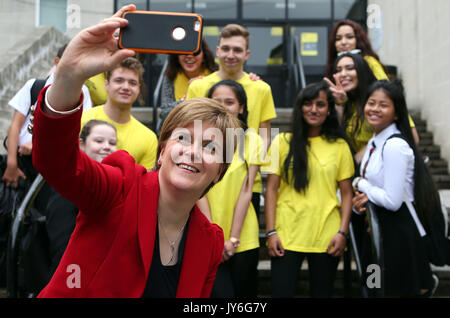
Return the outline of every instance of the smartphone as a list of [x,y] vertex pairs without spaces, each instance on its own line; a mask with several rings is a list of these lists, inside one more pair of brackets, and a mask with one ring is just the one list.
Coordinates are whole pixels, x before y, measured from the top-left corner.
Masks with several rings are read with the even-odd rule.
[[201,15],[192,13],[165,12],[155,11],[131,11],[124,13],[123,18],[128,20],[128,25],[120,30],[119,41],[119,47],[145,53],[165,53],[188,54],[194,54],[200,50],[203,26],[203,20]]

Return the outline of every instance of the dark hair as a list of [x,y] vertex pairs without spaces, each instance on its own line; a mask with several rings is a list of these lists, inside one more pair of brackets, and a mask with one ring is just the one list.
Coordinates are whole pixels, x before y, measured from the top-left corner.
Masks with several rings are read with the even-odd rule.
[[367,34],[361,25],[351,20],[346,19],[337,21],[334,25],[329,37],[328,52],[328,56],[326,68],[326,73],[328,77],[332,77],[333,67],[335,63],[337,56],[336,43],[335,45],[337,32],[340,27],[346,25],[350,26],[354,31],[355,36],[356,40],[356,49],[362,50],[361,51],[362,56],[371,56],[375,58],[379,61],[379,57],[372,47],[369,39]]
[[[368,91],[370,87],[376,80],[375,76],[366,61],[360,54],[344,53],[336,59],[333,69],[333,74],[336,74],[337,66],[340,60],[345,57],[349,57],[353,60],[358,79],[358,85],[353,91],[347,92],[348,100],[344,106],[343,125],[344,130],[346,129],[353,114],[353,103],[356,109],[356,121],[352,123],[352,129],[350,139],[354,140],[356,135],[361,129],[364,118],[364,107]],[[332,81],[335,82],[334,77],[332,77]],[[352,146],[353,142],[351,142]]]
[[237,82],[232,80],[227,79],[219,82],[212,86],[209,91],[207,95],[208,98],[212,98],[214,91],[220,86],[226,86],[232,89],[240,106],[243,106],[243,114],[238,114],[238,118],[241,122],[242,127],[245,131],[248,127],[248,122],[247,124],[248,117],[247,98],[246,93],[242,85]]
[[[203,53],[202,69],[207,69],[212,72],[216,71],[219,68],[215,61],[214,55],[207,43],[205,39],[202,39],[201,44],[201,50]],[[172,81],[176,78],[177,74],[183,70],[178,58],[180,54],[169,54],[168,61],[168,66],[165,73],[168,79]]]
[[93,120],[89,120],[82,128],[79,137],[83,142],[86,142],[87,137],[89,136],[93,127],[100,125],[105,125],[110,127],[113,128],[117,135],[117,131],[115,126],[108,122],[101,120],[91,119]]
[[58,49],[56,57],[61,58],[68,44],[67,43],[65,44]]
[[[310,84],[300,91],[295,102],[291,127],[291,132],[292,136],[289,142],[289,152],[283,164],[283,176],[288,184],[293,182],[293,186],[298,192],[303,191],[307,188],[309,182],[308,177],[308,172],[307,147],[309,146],[308,135],[308,125],[304,119],[302,108],[305,102],[313,100],[318,97],[320,92],[325,91],[327,98],[329,114],[321,127],[321,135],[325,137],[328,141],[335,141],[339,138],[345,139],[345,135],[339,124],[335,107],[334,98],[327,84],[323,81],[319,82]],[[289,171],[292,166],[292,176],[289,178]]]
[[367,101],[374,91],[382,90],[393,102],[397,119],[394,121],[397,127],[414,153],[414,191],[415,205],[419,218],[427,230],[430,219],[434,215],[429,212],[437,212],[441,209],[438,191],[430,173],[425,163],[422,155],[415,143],[409,121],[409,115],[403,86],[401,80],[394,80],[390,82],[385,80],[381,80],[374,83],[368,90]]

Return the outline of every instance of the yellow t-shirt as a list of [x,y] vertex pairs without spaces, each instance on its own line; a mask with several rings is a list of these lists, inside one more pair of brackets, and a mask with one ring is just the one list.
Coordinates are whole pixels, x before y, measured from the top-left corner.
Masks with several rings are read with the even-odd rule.
[[[179,72],[175,78],[174,81],[174,96],[176,101],[180,100],[184,97],[187,92],[189,84],[190,79],[186,76],[184,72]],[[203,70],[199,76],[207,76],[212,73],[211,72],[210,70],[206,69],[204,70]]]
[[[248,117],[247,124],[249,128],[252,128],[259,132],[260,123],[271,119],[276,118],[276,111],[270,86],[262,80],[252,81],[246,72],[245,75],[240,79],[236,81],[243,86],[247,96]],[[206,77],[192,82],[189,86],[186,99],[197,97],[205,97],[212,86],[222,80],[217,76],[217,72],[215,72]],[[254,184],[254,192],[262,193],[262,183],[260,175],[259,173]]]
[[354,166],[351,152],[347,143],[341,139],[329,143],[323,136],[309,138],[310,146],[307,150],[308,156],[308,169],[309,185],[304,192],[297,192],[294,187],[285,182],[283,166],[289,151],[289,143],[292,133],[281,133],[276,136],[272,142],[268,155],[271,162],[270,166],[261,168],[265,172],[277,175],[281,177],[276,207],[275,227],[285,249],[298,252],[325,253],[332,238],[340,228],[341,217],[339,210],[340,204],[336,194],[338,187],[338,182],[352,177],[354,173]]
[[103,109],[103,105],[85,111],[83,112],[81,122],[82,128],[89,120],[96,119],[105,121],[115,125],[117,132],[117,149],[121,149],[125,150],[135,159],[136,163],[141,165],[148,169],[153,168],[156,160],[156,157],[158,142],[157,138],[154,132],[141,123],[131,115],[130,121],[125,124],[120,124],[113,121],[106,115]]
[[104,86],[105,84],[106,78],[106,74],[104,73],[100,73],[88,79],[85,83],[89,90],[93,105],[94,106],[102,105],[106,103],[107,97],[107,93]]
[[[210,189],[206,196],[208,200],[211,212],[212,221],[220,226],[223,229],[225,241],[229,239],[233,220],[235,206],[238,200],[243,183],[248,173],[248,166],[253,165],[263,166],[265,162],[265,153],[264,144],[260,136],[255,132],[250,131],[246,134],[245,141],[244,161],[239,153],[239,145],[237,148],[230,166],[221,181],[220,181]],[[259,246],[259,227],[256,212],[251,202],[250,203],[242,228],[240,236],[240,245],[236,250],[237,253],[260,247]]]
[[389,80],[389,79],[383,67],[379,61],[374,57],[367,55],[369,56],[365,56],[364,58],[368,64],[374,75],[377,80]]

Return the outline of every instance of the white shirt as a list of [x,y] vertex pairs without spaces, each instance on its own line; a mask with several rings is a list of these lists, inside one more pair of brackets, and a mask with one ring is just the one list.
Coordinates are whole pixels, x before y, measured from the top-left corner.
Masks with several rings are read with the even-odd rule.
[[366,194],[369,200],[375,204],[392,211],[396,211],[400,208],[405,197],[405,192],[410,202],[414,202],[414,156],[413,151],[405,140],[401,138],[392,138],[386,141],[391,135],[400,133],[394,122],[377,135],[374,135],[367,145],[367,148],[362,160],[360,169],[361,175],[369,157],[370,150],[374,141],[376,147],[370,158],[366,169],[364,178],[358,184],[358,189]]
[[[28,131],[28,126],[30,122],[30,114],[28,114],[29,109],[31,105],[31,99],[30,92],[33,85],[36,79],[29,79],[25,84],[15,95],[9,102],[9,106],[13,108],[17,111],[26,116],[24,123],[21,128],[19,135],[19,139],[18,146],[20,147],[21,145],[32,141],[32,135]],[[92,108],[92,103],[88,89],[84,84],[82,90],[84,94],[83,106],[83,110]],[[46,81],[45,86],[53,83],[54,79],[54,74],[52,73]]]

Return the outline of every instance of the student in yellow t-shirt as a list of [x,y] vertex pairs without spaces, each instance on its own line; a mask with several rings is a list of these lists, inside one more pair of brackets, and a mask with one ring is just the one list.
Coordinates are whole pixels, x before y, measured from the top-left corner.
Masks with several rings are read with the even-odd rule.
[[[211,86],[220,81],[226,79],[234,80],[243,86],[247,96],[248,116],[248,127],[256,130],[262,138],[267,149],[270,143],[271,137],[271,119],[276,118],[276,114],[275,107],[270,86],[263,81],[254,79],[251,74],[244,73],[244,63],[250,57],[249,42],[249,33],[247,29],[242,26],[235,24],[229,24],[222,29],[219,36],[219,42],[216,48],[216,53],[219,63],[219,70],[201,79],[193,81],[189,86],[186,99],[206,96]],[[262,192],[262,182],[259,172],[255,180],[253,192],[254,192],[252,201],[258,214],[259,208],[260,195]]]
[[[344,138],[344,134],[339,125],[332,95],[325,82],[309,84],[298,95],[293,115],[293,125],[292,132],[279,134],[273,140],[269,151],[270,165],[261,169],[268,174],[265,202],[267,247],[271,259],[272,297],[293,297],[298,280],[299,269],[303,260],[307,257],[310,279],[310,297],[328,298],[332,296],[334,280],[339,258],[343,254],[347,241],[348,228],[351,214],[352,196],[351,179],[354,173],[354,165],[351,151]],[[341,193],[341,205],[336,193],[339,188]]]
[[123,61],[107,74],[105,85],[107,93],[107,99],[106,103],[83,112],[81,122],[82,126],[90,120],[95,119],[103,120],[112,124],[116,127],[118,140],[117,148],[126,150],[135,160],[137,164],[141,165],[148,169],[153,168],[156,160],[156,154],[158,145],[158,141],[155,133],[137,120],[131,113],[132,106],[140,95],[143,78],[144,69],[141,63],[135,58],[128,58]]
[[245,147],[238,146],[228,170],[221,181],[211,188],[205,197],[200,200],[200,208],[211,221],[217,224],[223,229],[225,241],[224,246],[224,261],[219,267],[211,294],[212,298],[257,297],[259,234],[259,227],[256,212],[251,202],[253,184],[260,165],[264,164],[265,156],[265,147],[259,135],[251,128],[247,130],[247,101],[245,91],[239,83],[231,80],[223,80],[214,85],[210,90],[207,96],[218,101],[242,122],[242,130],[238,134],[238,144]]
[[[326,70],[327,78],[332,79],[335,72],[336,64],[338,57],[347,52],[361,55],[367,63],[376,80],[389,80],[386,69],[380,61],[379,57],[372,47],[371,43],[367,34],[360,24],[351,20],[345,19],[336,22],[329,36],[329,46]],[[419,142],[419,137],[414,122],[409,115],[410,124],[413,132],[414,139],[417,145]],[[366,130],[370,130],[370,126],[364,124]],[[366,138],[363,139],[367,142]],[[365,98],[366,96],[361,97]]]
[[168,65],[162,82],[161,101],[161,111],[159,116],[158,131],[162,125],[162,124],[170,111],[175,107],[177,103],[185,99],[189,84],[194,79],[204,77],[217,70],[218,67],[215,61],[213,53],[210,49],[206,41],[202,38],[200,51],[194,54],[190,54],[186,55],[182,54],[168,54]]
[[[359,54],[355,54],[347,52],[342,54],[337,58],[333,76],[335,84],[327,78],[323,78],[329,84],[334,96],[337,108],[342,110],[340,117],[341,119],[341,124],[345,129],[347,134],[347,138],[355,154],[355,159],[358,164],[361,160],[367,143],[373,135],[373,129],[368,125],[364,119],[363,109],[366,96],[371,85],[377,81],[365,59]],[[410,116],[410,125],[414,128],[414,123]]]

